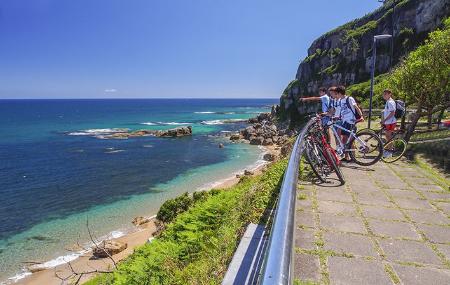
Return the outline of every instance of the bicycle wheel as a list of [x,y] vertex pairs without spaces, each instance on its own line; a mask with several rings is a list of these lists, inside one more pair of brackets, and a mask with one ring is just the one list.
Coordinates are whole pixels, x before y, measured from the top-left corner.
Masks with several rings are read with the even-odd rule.
[[362,166],[369,166],[374,164],[380,160],[383,154],[383,144],[379,136],[372,131],[361,131],[356,134],[356,138],[352,137],[349,144],[351,147],[350,152],[350,156],[355,163]]
[[341,183],[341,185],[344,185],[345,184],[345,180],[340,168],[338,164],[338,162],[336,154],[330,147],[325,147],[324,151],[327,158],[327,162],[328,162],[330,167],[336,174],[338,178]]
[[321,182],[325,183],[326,181],[327,172],[325,168],[326,161],[324,157],[322,152],[319,147],[310,141],[306,139],[306,145],[305,150],[306,156],[305,156],[307,161],[310,165],[314,173],[318,178]]
[[[372,129],[367,128],[357,131],[357,135],[361,133],[365,133],[369,132],[374,134],[378,136],[379,136],[382,141],[383,145],[385,142],[385,140],[381,137],[380,132],[381,131],[376,131]],[[370,153],[374,151],[378,151],[378,143],[379,142],[375,141],[366,145],[369,147],[368,152]]]
[[392,163],[400,159],[406,151],[407,145],[406,141],[400,138],[395,138],[385,144],[383,148],[383,155],[381,159],[385,162],[388,163]]

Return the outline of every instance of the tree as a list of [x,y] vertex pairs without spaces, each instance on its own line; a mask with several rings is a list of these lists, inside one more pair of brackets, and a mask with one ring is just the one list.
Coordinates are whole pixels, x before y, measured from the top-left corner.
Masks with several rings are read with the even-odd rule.
[[413,119],[406,132],[405,139],[409,140],[421,116],[427,115],[429,119],[435,113],[446,109],[450,107],[450,103],[448,94],[450,94],[450,17],[444,23],[444,28],[430,33],[429,38],[425,43],[407,56],[391,73],[384,82],[380,83],[380,87],[389,87],[393,90],[395,94],[401,98],[406,98],[407,105],[415,105],[417,110],[413,117]]

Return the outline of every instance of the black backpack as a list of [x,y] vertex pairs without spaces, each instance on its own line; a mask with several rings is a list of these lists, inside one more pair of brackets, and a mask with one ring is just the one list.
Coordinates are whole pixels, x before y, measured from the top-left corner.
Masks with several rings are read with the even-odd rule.
[[406,105],[404,101],[400,100],[395,100],[396,108],[394,116],[396,119],[400,119],[405,115],[406,111]]
[[349,101],[350,97],[349,95],[346,100],[347,107],[349,108],[355,117],[356,121],[360,120],[361,118],[361,114],[360,116],[359,112],[355,112],[357,111],[354,109],[354,106],[351,106]]

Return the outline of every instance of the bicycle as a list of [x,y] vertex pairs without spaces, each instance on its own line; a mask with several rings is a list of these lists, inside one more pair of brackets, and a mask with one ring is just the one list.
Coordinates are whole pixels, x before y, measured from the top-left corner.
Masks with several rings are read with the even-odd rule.
[[[382,157],[383,153],[383,144],[379,136],[375,132],[362,130],[356,133],[354,130],[349,130],[337,124],[335,119],[329,121],[328,127],[330,127],[332,131],[336,141],[336,151],[341,157],[346,154],[344,153],[348,151],[351,158],[356,164],[363,166],[369,166],[374,164],[379,161]],[[349,134],[348,139],[346,144],[343,143],[338,133],[337,129],[348,132]]]
[[345,179],[339,167],[340,162],[336,153],[332,147],[328,143],[322,127],[321,117],[317,115],[314,120],[314,123],[310,127],[305,138],[305,147],[306,159],[311,166],[312,170],[322,183],[326,183],[329,176],[334,171],[342,185],[345,184]]
[[371,131],[378,135],[381,139],[383,143],[383,155],[381,160],[386,163],[392,163],[397,161],[403,156],[406,151],[408,143],[403,139],[403,130],[397,129],[393,132],[390,140],[388,141],[383,137],[383,133],[386,129],[384,124],[381,129],[376,131],[371,129],[364,129],[360,131]]

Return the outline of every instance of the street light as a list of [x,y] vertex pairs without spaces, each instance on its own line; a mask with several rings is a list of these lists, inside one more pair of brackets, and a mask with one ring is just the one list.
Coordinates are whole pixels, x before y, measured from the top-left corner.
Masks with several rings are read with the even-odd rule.
[[374,36],[373,47],[373,54],[371,70],[371,83],[370,92],[369,111],[368,126],[369,130],[371,126],[372,108],[372,103],[374,83],[375,72],[376,58],[376,46],[377,40],[389,39],[393,36],[389,34],[383,34],[381,35],[376,35]]

